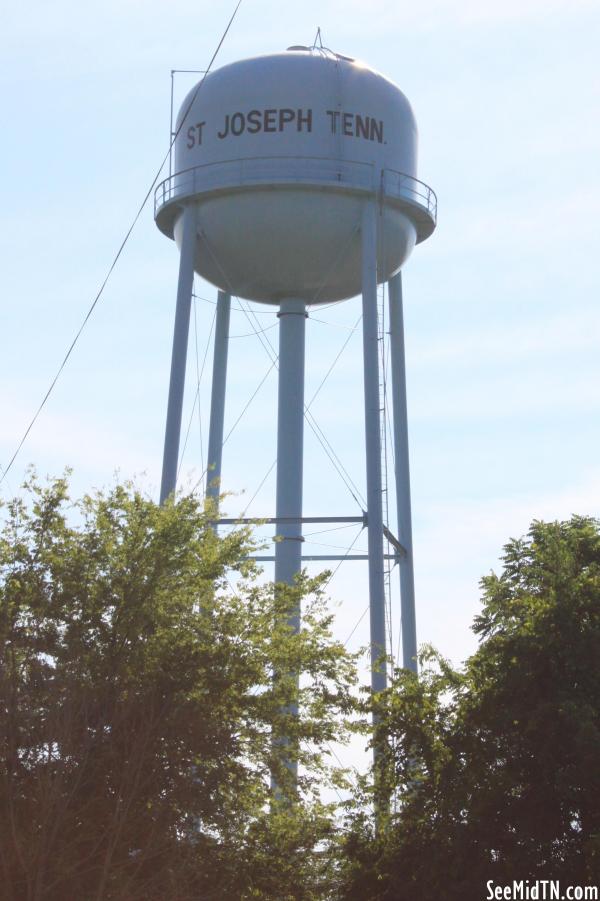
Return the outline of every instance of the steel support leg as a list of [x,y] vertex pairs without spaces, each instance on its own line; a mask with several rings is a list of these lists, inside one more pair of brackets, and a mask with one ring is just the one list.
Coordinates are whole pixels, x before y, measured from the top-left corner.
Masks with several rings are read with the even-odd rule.
[[[304,362],[306,310],[304,301],[290,299],[281,301],[280,310],[279,365],[276,512],[277,517],[302,517],[304,405]],[[275,581],[293,584],[294,576],[301,570],[302,526],[300,522],[280,524],[278,532],[282,539],[276,546]],[[299,619],[293,623],[299,628]]]
[[377,305],[377,208],[374,200],[368,200],[364,206],[362,220],[362,289],[365,425],[368,522],[369,586],[371,644],[371,683],[373,692],[378,692],[386,688],[386,664],[379,659],[386,653],[385,616],[385,598],[382,493],[381,439]]
[[395,451],[395,474],[399,540],[407,553],[400,562],[401,620],[403,667],[417,672],[417,646],[413,555],[408,431],[402,289],[401,274],[399,273],[389,280],[389,318],[390,324],[394,443]]
[[171,368],[160,497],[160,504],[164,503],[170,495],[174,494],[176,487],[186,364],[194,270],[194,258],[196,239],[196,211],[194,205],[189,204],[184,208],[182,243],[181,247]]
[[[304,407],[304,367],[306,307],[303,301],[296,299],[281,300],[279,316],[279,376],[278,401],[276,512],[277,517],[297,517],[299,521],[279,524],[277,532],[281,539],[275,546],[275,582],[293,585],[295,576],[302,569],[302,525],[299,520],[302,516]],[[289,621],[295,631],[300,631],[300,608],[291,613]],[[288,708],[289,713],[298,714],[298,704],[295,700]],[[293,774],[297,777],[297,764],[291,760],[288,765]]]
[[218,513],[218,504],[220,491],[226,386],[231,299],[230,294],[219,291],[217,303],[214,348],[212,384],[207,466],[207,478],[206,497],[213,499],[215,507],[214,512]]

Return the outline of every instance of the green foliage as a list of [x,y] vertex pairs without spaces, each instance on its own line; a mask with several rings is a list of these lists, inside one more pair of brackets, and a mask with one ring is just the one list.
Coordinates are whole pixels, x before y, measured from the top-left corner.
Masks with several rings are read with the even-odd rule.
[[362,805],[352,818],[345,849],[345,899],[480,901],[486,894],[487,879],[500,885],[523,879],[561,879],[564,885],[597,883],[600,874],[600,523],[576,516],[564,523],[534,522],[526,538],[506,544],[501,575],[492,574],[482,579],[483,609],[473,625],[481,646],[459,673],[429,648],[422,653],[420,678],[406,671],[399,673],[388,691],[372,702],[387,742],[376,738],[386,758],[382,767],[391,788],[397,791],[397,809],[386,828],[376,833]]
[[[600,879],[600,527],[595,520],[574,517],[565,523],[534,523],[526,537],[505,546],[502,572],[482,579],[483,607],[473,626],[481,644],[460,671],[429,647],[421,651],[421,673],[397,672],[389,689],[362,705],[379,723],[373,740],[379,759],[375,791],[368,780],[359,780],[340,855],[335,811],[319,800],[319,787],[342,776],[326,766],[328,742],[343,740],[357,714],[354,661],[331,637],[321,579],[300,578],[294,589],[280,590],[261,582],[249,558],[254,548],[249,530],[241,528],[219,538],[210,526],[210,514],[191,496],[159,508],[128,484],[72,503],[65,479],[43,488],[31,479],[25,499],[7,504],[0,548],[0,897],[16,901],[203,899],[225,901],[313,901],[340,898],[362,901],[481,901],[488,883],[555,878],[581,886]],[[287,621],[301,603],[303,628],[295,636]],[[303,773],[296,790],[287,765],[297,760]],[[387,796],[395,799],[389,816],[382,814]],[[270,790],[271,774],[280,788],[276,798]],[[298,693],[295,673],[306,673]],[[289,713],[298,700],[300,717]]]
[[[115,899],[314,899],[327,897],[329,869],[320,850],[333,832],[331,811],[319,803],[315,789],[325,776],[324,743],[345,736],[344,719],[353,710],[354,661],[331,638],[320,579],[301,578],[292,590],[274,592],[272,586],[261,584],[247,556],[254,548],[249,530],[241,528],[217,538],[207,513],[193,496],[159,507],[128,484],[72,503],[65,479],[41,488],[33,478],[27,486],[27,500],[9,503],[0,540],[0,895],[14,900]],[[309,674],[299,693],[300,717],[292,718],[286,708],[295,696],[295,671]],[[288,613],[302,601],[304,626],[296,636],[287,625]],[[297,759],[304,769],[296,794],[284,758]],[[274,802],[269,787],[272,772],[283,796]],[[292,736],[286,747],[272,737],[285,734]]]

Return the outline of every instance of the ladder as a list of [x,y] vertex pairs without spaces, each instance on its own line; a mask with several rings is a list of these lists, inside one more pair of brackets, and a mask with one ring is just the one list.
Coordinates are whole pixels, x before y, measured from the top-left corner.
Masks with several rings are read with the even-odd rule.
[[[388,476],[388,417],[387,377],[388,361],[387,356],[389,343],[386,339],[387,334],[386,301],[386,282],[378,286],[377,297],[379,356],[379,394],[381,465],[382,477],[382,504],[383,522],[389,534],[389,499]],[[385,611],[386,622],[387,654],[393,657],[393,638],[391,576],[393,562],[389,554],[395,550],[390,545],[389,539],[384,534],[384,540],[386,544],[384,559]]]

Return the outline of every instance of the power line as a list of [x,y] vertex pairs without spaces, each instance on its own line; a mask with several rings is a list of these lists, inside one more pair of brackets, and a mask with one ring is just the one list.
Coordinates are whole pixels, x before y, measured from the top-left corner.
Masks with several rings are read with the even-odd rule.
[[8,464],[3,470],[0,480],[0,485],[3,483],[15,460],[52,392],[77,342],[103,293],[108,282],[139,219],[169,157],[175,142],[184,124],[194,102],[222,46],[240,7],[242,0],[238,0],[237,4],[224,31],[203,77],[197,86],[179,125],[172,137],[169,147],[114,257],[105,277],[88,310],[57,371],[47,391],[24,433]]

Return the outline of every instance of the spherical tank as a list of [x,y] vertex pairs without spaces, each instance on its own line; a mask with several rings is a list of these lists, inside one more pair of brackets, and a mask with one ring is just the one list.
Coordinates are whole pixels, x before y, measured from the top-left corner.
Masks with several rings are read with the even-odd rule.
[[399,269],[416,244],[429,236],[435,227],[436,205],[434,192],[416,178],[417,130],[411,106],[397,86],[375,71],[346,57],[320,51],[294,48],[286,52],[238,61],[207,75],[185,98],[177,119],[173,175],[156,189],[155,216],[160,229],[181,244],[182,210],[188,203],[196,206],[197,232],[195,268],[200,275],[223,290],[242,297],[272,303],[291,296],[312,304],[352,297],[361,291],[360,222],[365,199],[372,197],[378,202],[378,281],[386,280]]

